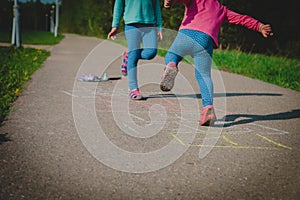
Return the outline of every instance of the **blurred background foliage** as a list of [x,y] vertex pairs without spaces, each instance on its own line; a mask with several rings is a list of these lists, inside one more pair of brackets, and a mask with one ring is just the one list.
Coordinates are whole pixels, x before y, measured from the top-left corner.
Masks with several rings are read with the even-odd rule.
[[[264,23],[271,23],[274,32],[274,36],[266,40],[258,33],[247,29],[241,26],[223,23],[219,33],[220,49],[234,49],[254,53],[261,53],[267,55],[277,55],[294,58],[300,58],[300,30],[296,22],[300,17],[299,7],[297,0],[289,0],[285,2],[280,1],[268,0],[261,1],[259,0],[218,0],[224,5],[236,12],[254,17]],[[60,12],[60,22],[59,31],[62,33],[66,32],[92,36],[105,37],[111,28],[114,0],[62,0]],[[49,30],[51,11],[54,5],[48,4],[43,4],[38,0],[30,0],[26,3],[20,3],[21,21],[21,26],[22,30]],[[161,3],[163,19],[163,28],[177,30],[184,14],[184,6],[180,5],[168,10],[162,7],[164,1],[160,1]],[[0,31],[10,31],[12,26],[12,8],[13,2],[10,0],[0,0]]]

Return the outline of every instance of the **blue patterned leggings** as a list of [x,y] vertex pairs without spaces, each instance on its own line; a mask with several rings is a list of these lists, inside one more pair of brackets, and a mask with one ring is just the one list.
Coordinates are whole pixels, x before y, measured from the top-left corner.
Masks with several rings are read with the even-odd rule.
[[204,107],[208,105],[213,105],[213,85],[211,77],[211,68],[213,48],[213,42],[210,36],[202,32],[186,29],[180,30],[170,48],[165,58],[166,65],[167,64],[174,61],[177,65],[181,61],[184,56],[189,55],[193,57],[195,68],[195,76],[197,81],[199,85],[202,98],[202,106]]
[[[157,53],[157,40],[156,27],[150,26],[151,25],[139,24],[128,24],[126,25],[125,26],[125,35],[128,46],[128,61],[127,65],[128,75],[128,79],[129,89],[132,90],[138,88],[137,73],[137,64],[139,59],[142,59],[149,60],[155,57]],[[141,49],[141,45],[142,43],[142,47]]]

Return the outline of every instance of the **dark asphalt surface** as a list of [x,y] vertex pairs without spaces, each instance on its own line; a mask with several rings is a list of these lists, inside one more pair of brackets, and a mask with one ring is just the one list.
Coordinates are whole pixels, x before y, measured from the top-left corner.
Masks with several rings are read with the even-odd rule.
[[[184,63],[180,65],[180,75],[176,81],[175,92],[163,93],[159,90],[158,83],[161,75],[155,70],[143,71],[143,66],[163,66],[164,59],[157,56],[154,60],[140,62],[139,76],[141,91],[147,99],[140,102],[127,101],[127,79],[123,77],[119,81],[120,74],[121,53],[125,48],[110,42],[103,42],[98,39],[67,34],[65,38],[60,44],[48,49],[52,52],[42,68],[34,74],[26,89],[12,106],[14,110],[0,128],[0,199],[143,199],[296,199],[300,198],[300,93],[238,75],[213,70],[213,78],[215,85],[215,102],[218,121],[216,126],[210,129],[197,126],[199,112],[193,103],[201,105],[201,97],[189,91],[198,91],[192,66]],[[82,72],[91,72],[96,67],[116,79],[98,83],[81,82],[75,81]],[[153,152],[166,146],[170,147],[170,151],[157,157],[150,157],[146,152]],[[121,151],[116,153],[110,147],[106,139],[118,146]],[[98,129],[94,128],[94,117],[101,129],[107,137],[102,137]],[[173,159],[172,163],[166,164],[162,162]],[[130,153],[128,159],[124,153]],[[181,86],[188,89],[182,91]]]

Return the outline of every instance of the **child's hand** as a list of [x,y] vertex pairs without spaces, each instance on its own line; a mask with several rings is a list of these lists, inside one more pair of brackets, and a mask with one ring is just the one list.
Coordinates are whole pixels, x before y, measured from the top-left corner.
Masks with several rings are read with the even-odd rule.
[[107,37],[107,39],[112,39],[112,40],[116,39],[116,35],[118,30],[118,28],[113,27]]
[[159,40],[162,40],[163,38],[162,31],[158,31],[157,34]]
[[259,33],[260,31],[263,36],[264,37],[266,38],[273,35],[273,33],[270,25],[268,24],[261,24],[259,28]]
[[173,3],[173,1],[171,0],[164,0],[164,7],[167,8],[171,8],[171,7]]
[[164,7],[168,9],[169,8],[171,8],[174,4],[178,3],[178,0],[164,0]]

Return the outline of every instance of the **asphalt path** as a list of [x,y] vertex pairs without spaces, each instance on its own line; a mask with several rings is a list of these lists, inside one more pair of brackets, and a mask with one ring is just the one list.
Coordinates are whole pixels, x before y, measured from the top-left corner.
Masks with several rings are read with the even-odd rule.
[[[218,119],[216,126],[209,128],[198,126],[199,115],[201,108],[201,96],[194,77],[193,66],[186,63],[180,63],[180,72],[176,80],[174,90],[166,94],[159,90],[159,81],[163,68],[164,59],[158,56],[153,60],[139,62],[139,78],[140,90],[145,97],[144,101],[129,101],[127,94],[127,78],[120,75],[121,54],[126,48],[110,41],[103,41],[96,38],[67,34],[63,42],[52,47],[39,47],[51,50],[51,56],[44,62],[43,67],[34,73],[26,89],[12,106],[14,111],[7,118],[0,127],[0,199],[252,199],[300,199],[300,93],[239,75],[213,70],[213,79],[215,87],[215,106]],[[77,80],[83,73],[108,74],[110,80],[103,82],[81,82]]]

